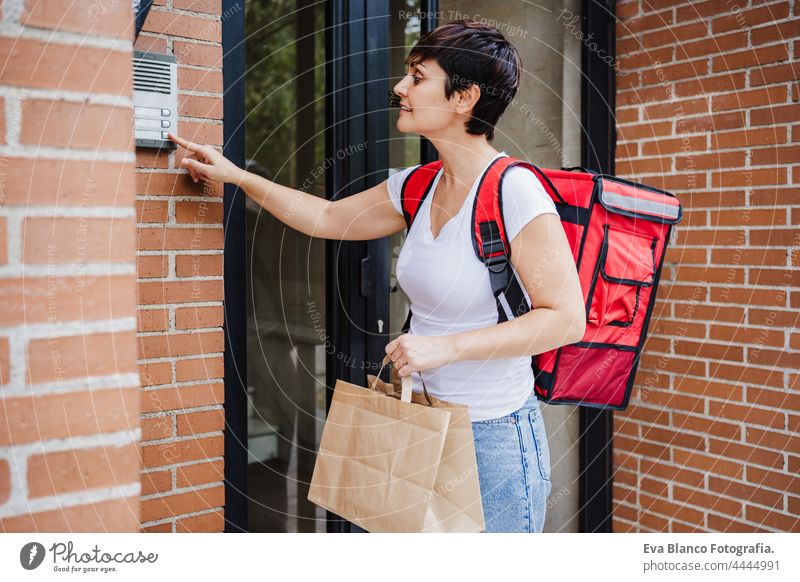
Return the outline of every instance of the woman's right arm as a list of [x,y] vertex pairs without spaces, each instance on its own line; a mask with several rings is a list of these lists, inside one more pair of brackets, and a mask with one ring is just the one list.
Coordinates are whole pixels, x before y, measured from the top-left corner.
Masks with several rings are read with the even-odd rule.
[[395,209],[390,200],[386,181],[364,191],[336,201],[331,201],[294,189],[283,186],[237,167],[210,145],[199,145],[170,134],[170,139],[191,152],[182,160],[182,166],[186,168],[195,182],[201,179],[217,180],[235,184],[264,209],[289,226],[310,236],[336,240],[371,240],[391,235],[405,228],[404,218]]

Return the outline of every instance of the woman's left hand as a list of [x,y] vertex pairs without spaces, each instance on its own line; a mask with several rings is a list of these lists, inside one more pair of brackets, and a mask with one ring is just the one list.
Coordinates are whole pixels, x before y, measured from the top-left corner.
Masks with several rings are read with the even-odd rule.
[[456,361],[456,355],[451,338],[447,336],[431,337],[409,334],[404,334],[387,344],[385,349],[400,377],[408,376],[413,372],[419,372],[442,366]]

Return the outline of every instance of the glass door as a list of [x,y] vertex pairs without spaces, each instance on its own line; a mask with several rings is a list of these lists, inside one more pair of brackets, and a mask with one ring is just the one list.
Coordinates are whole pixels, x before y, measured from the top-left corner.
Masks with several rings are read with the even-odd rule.
[[[326,305],[326,264],[325,241],[308,237],[289,228],[249,199],[246,204],[247,258],[247,354],[248,401],[247,416],[248,452],[248,530],[255,532],[323,532],[327,526],[325,512],[307,501],[307,494],[326,411],[325,351],[324,344]],[[301,0],[250,0],[245,4],[246,54],[245,144],[248,170],[279,183],[323,198],[326,194],[324,137],[325,125],[324,88],[324,2]]]

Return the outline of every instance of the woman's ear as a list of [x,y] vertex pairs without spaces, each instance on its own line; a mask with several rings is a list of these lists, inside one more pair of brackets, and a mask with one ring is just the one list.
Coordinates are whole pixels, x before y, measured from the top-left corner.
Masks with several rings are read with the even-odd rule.
[[456,103],[456,112],[464,114],[469,113],[474,108],[481,96],[481,91],[478,84],[474,83],[469,86],[461,90],[456,91],[457,102]]

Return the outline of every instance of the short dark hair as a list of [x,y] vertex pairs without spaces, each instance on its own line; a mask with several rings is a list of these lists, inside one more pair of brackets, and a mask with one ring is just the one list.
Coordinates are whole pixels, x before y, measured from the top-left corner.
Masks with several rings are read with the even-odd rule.
[[507,106],[513,99],[519,87],[522,71],[522,64],[518,51],[495,27],[472,20],[457,20],[438,27],[422,36],[406,58],[406,65],[414,65],[433,58],[446,73],[445,95],[448,100],[455,91],[461,91],[476,83],[481,90],[481,95],[472,112],[472,117],[465,125],[468,133],[478,135],[485,134],[489,141],[493,140],[495,126]]

